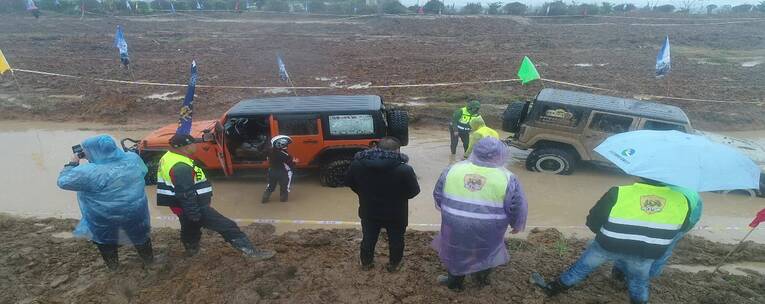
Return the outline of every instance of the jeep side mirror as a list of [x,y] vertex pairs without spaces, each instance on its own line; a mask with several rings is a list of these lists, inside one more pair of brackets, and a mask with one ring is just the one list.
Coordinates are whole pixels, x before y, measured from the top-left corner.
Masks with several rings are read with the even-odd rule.
[[203,130],[202,141],[205,142],[213,142],[215,141],[215,137],[211,130],[207,129],[208,130]]

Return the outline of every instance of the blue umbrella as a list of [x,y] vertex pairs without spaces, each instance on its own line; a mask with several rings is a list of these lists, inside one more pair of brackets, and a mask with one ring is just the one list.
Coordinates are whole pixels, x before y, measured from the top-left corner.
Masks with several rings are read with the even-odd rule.
[[734,148],[711,141],[704,137],[675,131],[659,131],[641,130],[617,134],[608,138],[594,150],[628,174],[687,188],[700,192],[710,191],[759,188],[760,169],[752,160]]

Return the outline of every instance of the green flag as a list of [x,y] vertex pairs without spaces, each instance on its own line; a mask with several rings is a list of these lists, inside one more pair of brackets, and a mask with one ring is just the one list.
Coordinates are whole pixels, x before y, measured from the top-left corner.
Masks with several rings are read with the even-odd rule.
[[540,78],[540,76],[533,63],[527,56],[525,56],[518,71],[517,75],[521,80],[523,85],[524,85]]

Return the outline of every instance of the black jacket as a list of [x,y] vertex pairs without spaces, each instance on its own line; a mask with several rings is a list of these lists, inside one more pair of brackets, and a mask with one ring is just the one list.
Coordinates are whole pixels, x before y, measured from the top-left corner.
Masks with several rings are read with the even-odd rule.
[[293,170],[295,164],[294,163],[293,158],[286,150],[280,149],[272,148],[269,153],[268,159],[269,163],[269,167],[271,171],[277,171],[284,172]]
[[408,200],[414,197],[421,191],[414,171],[411,166],[407,165],[408,157],[400,153],[375,149],[357,152],[347,174],[345,182],[359,197],[359,217],[364,220],[370,220],[401,224],[408,224]]

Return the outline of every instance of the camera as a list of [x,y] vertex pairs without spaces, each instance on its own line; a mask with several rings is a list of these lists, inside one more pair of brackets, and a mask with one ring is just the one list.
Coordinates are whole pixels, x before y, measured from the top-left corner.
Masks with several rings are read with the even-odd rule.
[[85,158],[85,154],[83,149],[81,145],[74,145],[76,146],[72,146],[72,151],[79,159],[83,159]]

